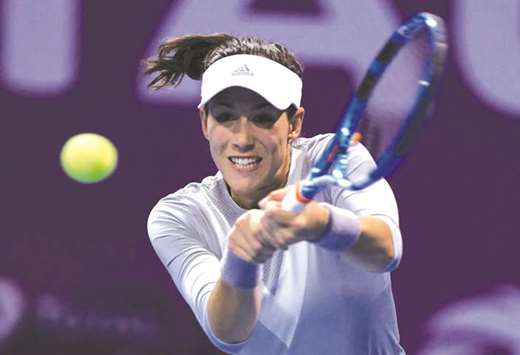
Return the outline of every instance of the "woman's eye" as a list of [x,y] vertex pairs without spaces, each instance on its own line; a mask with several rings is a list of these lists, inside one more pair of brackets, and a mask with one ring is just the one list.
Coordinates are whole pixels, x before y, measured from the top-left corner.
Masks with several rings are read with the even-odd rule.
[[215,120],[220,123],[228,122],[229,121],[233,119],[233,117],[231,114],[227,113],[222,113],[214,116]]
[[277,119],[278,118],[272,115],[262,114],[264,115],[259,115],[253,116],[252,121],[257,124],[265,126],[270,126],[274,124],[276,121]]

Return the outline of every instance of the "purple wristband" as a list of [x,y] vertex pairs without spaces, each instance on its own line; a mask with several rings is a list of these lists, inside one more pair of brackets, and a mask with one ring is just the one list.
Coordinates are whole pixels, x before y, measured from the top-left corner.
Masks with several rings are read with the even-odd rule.
[[261,269],[260,265],[253,262],[247,262],[237,256],[230,250],[227,248],[221,262],[221,278],[229,285],[236,288],[245,289],[255,288],[258,284],[261,278]]
[[350,247],[356,243],[361,233],[361,226],[357,216],[351,211],[328,204],[321,204],[329,210],[329,220],[323,236],[313,243],[328,250],[341,251]]

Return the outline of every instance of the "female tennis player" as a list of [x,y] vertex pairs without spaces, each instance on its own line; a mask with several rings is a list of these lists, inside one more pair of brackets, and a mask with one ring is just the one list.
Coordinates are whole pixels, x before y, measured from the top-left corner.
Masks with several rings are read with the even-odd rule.
[[[308,138],[300,137],[305,110],[301,105],[302,87],[302,65],[284,46],[255,38],[239,38],[225,34],[189,35],[171,39],[161,45],[157,56],[147,59],[146,73],[155,75],[149,86],[154,89],[178,85],[185,75],[201,82],[201,100],[198,107],[202,130],[218,172],[162,198],[151,211],[148,222],[148,232],[153,247],[209,338],[222,351],[234,354],[379,354],[405,354],[400,344],[390,274],[400,262],[402,246],[396,202],[388,183],[383,179],[365,189],[354,192],[335,186],[325,187],[301,213],[284,211],[280,202],[294,184],[305,177],[332,137],[330,133]],[[359,143],[350,148],[348,171],[350,178],[372,168],[374,162],[365,148]]]

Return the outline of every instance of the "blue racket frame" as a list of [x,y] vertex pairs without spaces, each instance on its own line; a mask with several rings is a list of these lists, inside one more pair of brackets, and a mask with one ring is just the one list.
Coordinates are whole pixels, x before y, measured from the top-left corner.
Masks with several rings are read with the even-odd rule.
[[[351,190],[358,190],[366,187],[384,176],[388,176],[399,164],[407,153],[427,115],[429,106],[438,84],[444,64],[447,46],[444,23],[442,19],[432,14],[423,12],[412,17],[401,25],[391,36],[370,65],[357,90],[341,119],[334,138],[328,145],[320,159],[311,170],[309,176],[299,184],[299,200],[311,200],[322,187],[331,184],[335,184]],[[361,120],[369,99],[378,81],[401,48],[406,45],[420,30],[428,30],[428,45],[432,54],[425,63],[421,80],[418,81],[418,88],[416,97],[412,107],[395,137],[376,162],[377,166],[367,177],[365,181],[352,182],[347,179],[346,165],[348,152],[352,137]],[[330,176],[328,173],[332,169]]]

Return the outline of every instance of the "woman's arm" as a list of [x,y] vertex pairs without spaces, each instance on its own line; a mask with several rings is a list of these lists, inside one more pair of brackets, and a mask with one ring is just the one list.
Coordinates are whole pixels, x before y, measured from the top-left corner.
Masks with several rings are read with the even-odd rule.
[[210,294],[207,308],[209,324],[215,335],[223,341],[231,343],[240,342],[246,340],[254,328],[259,317],[262,293],[260,285],[261,273],[261,264],[271,257],[276,248],[266,241],[270,239],[263,228],[263,212],[259,210],[249,210],[237,219],[228,236],[228,247],[222,260],[221,277]]
[[368,271],[375,272],[381,272],[386,271],[387,266],[391,264],[395,257],[391,231],[386,222],[379,218],[371,216],[357,217],[361,228],[361,233],[356,243],[349,248],[345,249],[343,254],[360,267]]
[[[173,196],[157,205],[151,212],[148,222],[148,232],[152,246],[169,273],[182,296],[190,306],[199,322],[213,344],[224,352],[233,353],[239,352],[245,344],[237,343],[247,338],[254,327],[259,313],[261,297],[261,287],[256,285],[247,290],[232,286],[225,281],[226,275],[220,271],[224,269],[226,252],[222,261],[209,250],[197,231],[193,227],[196,222],[192,205],[185,199]],[[227,251],[232,249],[242,256],[251,254],[249,261],[254,258],[260,261],[272,254],[264,246],[258,250],[267,250],[262,253],[254,250],[252,243],[244,243],[242,235],[246,231],[252,215],[258,215],[262,211],[250,212],[240,218],[230,232]],[[250,262],[256,270],[260,269],[260,263]],[[260,277],[256,274],[257,285]]]
[[303,240],[314,243],[327,249],[341,252],[353,262],[366,271],[377,272],[391,271],[397,264],[397,258],[394,240],[400,239],[400,233],[398,227],[391,229],[388,223],[392,223],[390,218],[376,215],[359,216],[347,209],[323,203],[312,202],[300,213],[287,212],[281,209],[281,201],[290,188],[285,188],[271,193],[261,204],[269,220],[272,235],[276,235],[280,244],[289,245]]
[[228,285],[221,277],[215,286],[210,295],[207,307],[208,317],[209,323],[214,334],[220,339],[225,342],[232,343],[240,342],[246,340],[252,331],[259,316],[261,299],[261,290],[260,286],[250,289],[242,289]]

